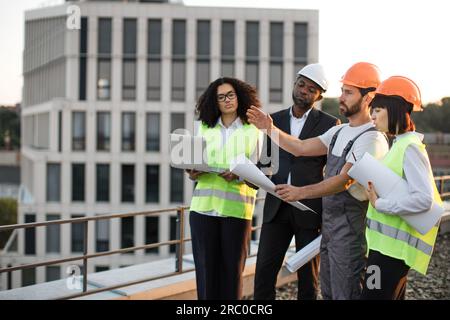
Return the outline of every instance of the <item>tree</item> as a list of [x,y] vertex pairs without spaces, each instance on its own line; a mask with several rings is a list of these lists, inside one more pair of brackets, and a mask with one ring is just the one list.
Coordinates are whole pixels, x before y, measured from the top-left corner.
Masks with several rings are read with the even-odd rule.
[[[10,198],[0,198],[0,225],[8,225],[17,223],[17,200]],[[0,248],[3,248],[11,235],[12,231],[8,231],[4,232],[0,232]]]
[[12,110],[5,108],[0,108],[0,149],[5,149],[5,140],[10,140],[10,144],[12,149],[20,149],[20,115],[16,112]]

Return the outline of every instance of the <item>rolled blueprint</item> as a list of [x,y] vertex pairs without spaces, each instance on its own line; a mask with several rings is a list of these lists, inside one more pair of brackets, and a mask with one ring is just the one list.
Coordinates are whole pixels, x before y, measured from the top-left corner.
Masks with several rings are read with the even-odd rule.
[[[366,152],[362,158],[354,164],[348,172],[348,175],[359,182],[363,186],[367,188],[369,180],[371,181],[378,195],[382,198],[393,200],[409,196],[408,185],[405,180],[372,156]],[[398,216],[405,220],[409,225],[422,234],[426,234],[432,227],[438,223],[440,218],[444,212],[444,208],[437,203],[433,202],[431,209],[420,213],[402,214]]]
[[[265,176],[263,172],[244,155],[240,155],[230,162],[230,171],[249,182],[259,187],[278,198],[281,199],[279,195],[275,191],[275,185],[270,179]],[[288,202],[288,203],[297,208],[303,211],[310,211],[317,214],[316,212],[307,206],[298,201]]]
[[320,246],[322,234],[315,239],[303,248],[287,259],[285,263],[286,268],[292,273],[296,271],[313,258],[320,252]]

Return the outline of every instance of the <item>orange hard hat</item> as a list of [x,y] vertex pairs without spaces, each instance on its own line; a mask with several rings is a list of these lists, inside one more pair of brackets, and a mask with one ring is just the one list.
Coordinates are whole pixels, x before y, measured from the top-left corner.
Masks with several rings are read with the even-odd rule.
[[391,76],[391,77],[383,81],[379,86],[375,92],[375,96],[377,94],[388,96],[400,96],[405,100],[413,105],[413,111],[422,111],[421,94],[417,84],[410,79],[406,77],[400,76]]
[[344,84],[361,88],[377,88],[381,81],[380,76],[380,72],[379,68],[375,65],[370,63],[364,62],[359,62],[350,67],[340,81]]

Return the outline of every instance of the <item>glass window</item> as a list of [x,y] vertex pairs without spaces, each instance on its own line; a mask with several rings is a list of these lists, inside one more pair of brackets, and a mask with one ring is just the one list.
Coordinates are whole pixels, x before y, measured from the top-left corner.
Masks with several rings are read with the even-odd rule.
[[83,164],[72,164],[72,201],[84,201],[85,197],[85,165]]
[[72,150],[77,151],[83,151],[85,150],[86,138],[86,113],[84,112],[73,112],[72,115]]
[[161,99],[161,62],[159,59],[155,60],[149,59],[147,65],[148,70],[147,71],[147,99],[150,100],[157,101]]
[[63,122],[62,111],[59,111],[58,114],[58,151],[61,152],[62,150],[62,130]]
[[112,42],[112,19],[110,18],[99,18],[98,33],[98,53],[101,54],[111,54]]
[[181,129],[185,128],[185,117],[184,113],[171,113],[171,132],[175,131],[177,129]]
[[270,57],[273,58],[277,58],[282,59],[283,57],[283,23],[279,22],[272,22],[270,25]]
[[99,202],[109,202],[110,186],[110,169],[109,164],[97,164],[96,167],[96,201]]
[[146,118],[146,150],[149,151],[159,151],[160,149],[160,114],[158,113],[147,113]]
[[161,54],[162,32],[162,27],[161,20],[159,19],[149,19],[148,22],[148,55],[153,55],[160,56]]
[[234,77],[234,62],[225,60],[222,61],[221,70],[221,75],[225,77]]
[[137,20],[135,19],[124,19],[123,26],[123,51],[124,55],[134,55],[136,54],[136,50],[137,44],[136,46],[137,38]]
[[294,58],[296,63],[302,63],[306,64],[307,60],[307,24],[305,23],[295,23],[294,28]]
[[80,42],[80,55],[79,64],[80,62],[79,69],[79,100],[86,100],[86,93],[87,71],[87,60],[86,58],[87,54],[87,50],[88,20],[85,16],[81,18]]
[[98,220],[95,222],[96,234],[96,252],[100,252],[109,251],[109,239],[110,237],[109,220],[104,219],[106,220]]
[[[46,252],[49,253],[59,253],[60,251],[60,244],[61,240],[60,233],[60,225],[54,224],[55,225],[50,225],[46,227]],[[47,216],[47,221],[58,220],[60,219],[60,215],[54,214],[50,214],[48,215]]]
[[122,99],[124,100],[135,100],[136,96],[136,60],[134,59],[126,59],[124,60],[123,61],[123,76]]
[[22,272],[22,287],[24,287],[36,284],[36,269],[34,268],[30,268],[26,269],[23,269]]
[[61,179],[60,176],[60,164],[51,163],[47,163],[47,185],[46,189],[47,197],[46,197],[48,202],[59,202],[60,200]]
[[[146,229],[146,244],[158,243],[159,239],[159,217],[146,217],[145,223]],[[146,253],[155,253],[157,254],[159,252],[158,247],[154,247],[156,248],[152,248],[146,249]]]
[[181,169],[174,168],[170,168],[170,202],[183,203],[184,201],[184,171]]
[[122,151],[134,151],[135,149],[135,113],[133,112],[125,112],[123,113],[122,114]]
[[197,23],[197,56],[200,57],[209,57],[210,55],[210,21],[203,20],[199,20]]
[[100,151],[110,151],[111,126],[111,116],[110,112],[97,112],[97,150]]
[[60,268],[59,266],[47,266],[46,269],[46,282],[54,281],[59,280],[61,279]]
[[146,168],[146,202],[149,203],[158,203],[159,201],[159,166],[157,165],[147,165]]
[[185,76],[186,68],[186,64],[185,60],[173,60],[172,63],[172,100],[177,101],[184,101],[185,99],[185,90],[186,74]]
[[229,56],[234,57],[235,53],[235,25],[234,21],[222,21],[221,40],[221,48],[222,56]]
[[122,202],[134,202],[134,193],[135,195],[134,186],[134,165],[122,165],[122,180],[121,184],[122,188]]
[[[82,223],[72,223],[71,226],[71,252],[75,253],[84,251],[84,233],[85,225],[82,221]],[[75,214],[70,217],[73,218],[81,218],[85,215]]]
[[111,269],[107,266],[95,266],[95,271],[96,273],[110,270]]
[[247,60],[249,57],[258,58],[259,56],[259,23],[257,22],[247,22],[246,25],[246,52]]
[[[177,217],[171,216],[170,219],[170,240],[177,240]],[[169,248],[170,253],[175,253],[176,251],[176,245],[174,244],[175,245],[170,245],[170,250]]]
[[[26,228],[24,231],[24,235],[25,239],[24,240],[25,246],[24,250],[26,255],[32,255],[36,254],[36,233],[35,228]],[[24,219],[25,223],[32,223],[36,222],[36,219],[35,214],[25,214],[25,215]]]
[[111,59],[99,59],[98,62],[98,67],[97,90],[97,98],[100,100],[109,100],[111,97]]
[[256,87],[258,87],[259,79],[259,64],[256,62],[247,62],[245,68],[245,78],[248,83]]
[[270,102],[282,102],[282,80],[283,76],[282,67],[282,63],[271,63],[270,66],[270,72],[269,70],[270,77],[269,84],[270,90],[270,94],[269,98]]
[[175,56],[183,56],[183,58],[186,54],[186,21],[184,20],[174,20],[173,22],[172,39],[172,55]]
[[197,61],[196,84],[196,98],[198,99],[202,93],[206,90],[210,82],[210,64],[209,60],[204,60],[206,61]]
[[[134,217],[124,217],[126,218],[121,218],[121,248],[126,248],[135,246],[134,245]],[[128,252],[129,254],[133,254],[133,252]]]

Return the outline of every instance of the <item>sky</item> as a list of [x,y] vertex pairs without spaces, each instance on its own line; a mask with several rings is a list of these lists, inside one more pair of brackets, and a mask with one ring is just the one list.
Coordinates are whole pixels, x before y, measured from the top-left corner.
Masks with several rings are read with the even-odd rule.
[[[229,0],[225,1],[211,0],[184,0],[185,5],[247,7],[276,8],[319,9],[319,62],[325,66],[330,83],[330,87],[325,96],[334,98],[340,94],[340,78],[351,65],[360,61],[367,61],[380,66],[383,79],[393,75],[403,75],[411,78],[420,86],[423,103],[439,101],[442,97],[450,96],[450,18],[448,14],[448,2],[443,0],[331,0]],[[62,0],[30,0],[8,1],[1,0],[0,5],[0,41],[2,49],[0,51],[0,105],[20,103],[23,82],[22,71],[22,57],[24,42],[24,11],[30,9],[62,3]]]

